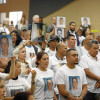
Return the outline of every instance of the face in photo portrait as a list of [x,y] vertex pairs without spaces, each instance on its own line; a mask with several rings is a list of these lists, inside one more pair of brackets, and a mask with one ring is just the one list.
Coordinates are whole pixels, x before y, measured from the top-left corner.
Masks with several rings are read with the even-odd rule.
[[[9,52],[11,51],[12,53],[12,38],[9,34],[9,36],[5,35],[1,35],[0,38],[0,48],[1,46],[0,51],[0,57],[9,57],[7,56],[12,57],[11,53]],[[9,50],[9,49],[10,49],[10,50]]]
[[52,91],[53,83],[51,79],[47,79],[47,83],[48,91]]
[[82,23],[82,26],[88,27],[86,26],[90,25],[90,19],[86,17],[82,17],[81,19]]
[[60,27],[65,28],[66,26],[66,18],[65,17],[61,17],[57,16],[57,27]]
[[55,28],[55,35],[56,35],[61,38],[62,36],[64,39],[64,29],[62,28]]
[[76,77],[73,77],[72,80],[72,84],[73,90],[78,90],[78,81]]

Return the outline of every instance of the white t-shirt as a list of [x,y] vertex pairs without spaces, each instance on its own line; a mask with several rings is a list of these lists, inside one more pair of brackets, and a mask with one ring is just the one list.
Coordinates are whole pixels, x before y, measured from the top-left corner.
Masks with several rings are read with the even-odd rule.
[[53,100],[54,94],[54,88],[55,84],[54,79],[54,74],[52,70],[48,69],[46,70],[48,71],[41,71],[40,69],[36,68],[33,69],[37,72],[35,73],[37,73],[35,79],[35,91],[33,95],[34,95],[35,100]]
[[0,71],[0,77],[4,79],[5,81],[8,74],[4,73],[1,73]]
[[50,50],[50,48],[46,48],[45,51],[49,56],[52,56],[56,54],[56,50],[54,51]]
[[6,32],[8,36],[10,33],[9,29],[5,27],[1,27],[0,30],[0,34],[2,32]]
[[[80,67],[85,68],[83,69],[87,69],[88,67],[89,71],[90,71],[96,75],[100,77],[100,58],[98,57],[97,56],[98,60],[97,61],[92,57],[88,54],[87,55],[83,55],[81,58],[80,62],[79,63]],[[96,89],[98,88],[95,88],[95,85],[97,81],[92,79],[88,77],[87,76],[88,90],[89,91],[93,93],[100,93],[100,88]]]
[[86,38],[83,36],[79,36],[80,46],[82,46],[82,41]]
[[89,50],[86,50],[84,46],[81,47],[82,55],[87,55],[88,51]]
[[49,60],[49,64],[48,68],[54,71],[55,74],[57,70],[62,66],[67,63],[66,58],[67,57],[62,58],[64,59],[62,60],[55,55],[53,57],[52,55],[49,59],[51,60]]
[[11,79],[5,82],[6,90],[6,97],[10,97],[15,95],[16,93],[24,91],[28,91],[30,88],[30,86],[25,79],[18,77],[18,79],[16,80]]
[[[85,73],[83,69],[76,65],[77,66],[73,69],[71,69],[65,65],[63,66],[59,69],[58,70],[55,77],[56,84],[64,84],[65,86],[66,91],[67,91],[71,94],[76,97],[79,97],[81,95],[82,87],[83,84],[87,84]],[[75,91],[73,87],[74,87],[74,86],[72,81],[74,77],[75,79],[76,77],[77,83],[76,87],[77,85],[77,89]],[[67,100],[62,96],[60,95],[60,100]]]

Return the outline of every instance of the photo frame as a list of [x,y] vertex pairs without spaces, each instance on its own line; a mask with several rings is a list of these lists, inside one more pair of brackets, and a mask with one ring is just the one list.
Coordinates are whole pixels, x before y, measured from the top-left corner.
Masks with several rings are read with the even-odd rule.
[[60,38],[64,38],[64,28],[57,27],[56,29],[55,27],[55,35],[59,37]]
[[32,26],[31,39],[31,41],[35,41],[40,42],[45,41],[46,30],[47,26],[45,23],[34,23],[33,21]]
[[81,17],[81,20],[82,26],[87,27],[90,25],[90,18],[88,17]]
[[0,35],[0,58],[11,57],[13,57],[13,52],[12,39],[12,35]]
[[63,17],[57,16],[57,20],[56,25],[57,27],[66,28],[66,17]]

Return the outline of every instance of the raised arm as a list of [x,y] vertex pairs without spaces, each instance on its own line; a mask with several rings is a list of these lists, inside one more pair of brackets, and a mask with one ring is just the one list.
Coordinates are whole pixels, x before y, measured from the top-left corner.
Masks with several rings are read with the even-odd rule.
[[15,61],[16,57],[12,57],[11,60],[11,64],[10,71],[6,78],[6,80],[8,80],[14,77],[15,73]]

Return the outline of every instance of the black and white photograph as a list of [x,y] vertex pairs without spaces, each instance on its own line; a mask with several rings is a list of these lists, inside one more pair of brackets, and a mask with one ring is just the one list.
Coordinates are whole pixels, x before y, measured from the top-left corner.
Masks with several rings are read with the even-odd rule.
[[55,28],[55,35],[56,35],[60,38],[64,38],[64,28]]
[[57,16],[57,26],[56,24],[57,27],[66,28],[66,17],[63,17]]
[[0,58],[8,57],[12,57],[13,55],[13,51],[12,40],[12,36],[10,35],[0,35]]

